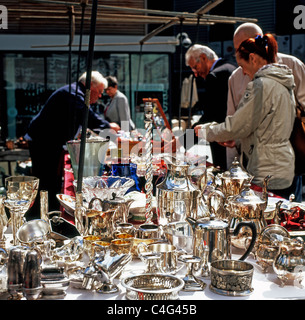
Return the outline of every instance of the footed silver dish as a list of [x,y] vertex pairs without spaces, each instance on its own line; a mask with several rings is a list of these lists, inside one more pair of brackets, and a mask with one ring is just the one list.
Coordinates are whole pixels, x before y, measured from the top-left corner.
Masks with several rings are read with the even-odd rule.
[[129,300],[177,300],[179,297],[179,292],[184,286],[184,281],[177,277],[171,275],[155,274],[146,273],[146,274],[137,275],[125,277],[121,281],[122,286],[126,288],[126,298]]

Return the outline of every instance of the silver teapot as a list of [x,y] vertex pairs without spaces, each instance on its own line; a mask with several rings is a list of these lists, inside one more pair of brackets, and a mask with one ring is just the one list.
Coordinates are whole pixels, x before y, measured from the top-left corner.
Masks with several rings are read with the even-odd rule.
[[85,211],[86,228],[86,234],[97,235],[102,235],[105,237],[112,237],[117,225],[121,223],[126,223],[127,221],[129,210],[131,204],[134,200],[131,199],[127,200],[123,198],[119,197],[113,197],[113,199],[106,200],[102,200],[94,196],[89,203],[88,207]]
[[239,162],[237,157],[236,156],[229,170],[224,172],[225,173],[220,174],[220,178],[222,185],[222,190],[226,197],[237,195],[238,195],[244,186],[245,181],[251,180],[254,178],[248,172],[243,169]]
[[115,218],[115,224],[124,223],[128,222],[128,217],[131,204],[136,200],[132,199],[125,199],[124,197],[120,197],[116,196],[113,192],[111,199],[106,199],[102,201],[103,203],[103,210],[109,210],[113,209],[116,211]]
[[[267,225],[264,214],[264,212],[267,206],[268,198],[267,186],[269,179],[270,181],[271,176],[267,176],[264,181],[264,185],[263,192],[262,196],[258,195],[255,191],[251,189],[251,184],[249,179],[244,182],[244,187],[240,193],[240,194],[228,198],[226,207],[229,212],[230,227],[234,230],[236,225],[241,221],[250,221],[254,223],[256,227],[257,233],[260,234],[261,232]],[[238,248],[245,248],[246,244],[249,239],[250,235],[248,231],[248,228],[244,228],[241,233],[237,236],[232,237],[231,241],[234,246]]]

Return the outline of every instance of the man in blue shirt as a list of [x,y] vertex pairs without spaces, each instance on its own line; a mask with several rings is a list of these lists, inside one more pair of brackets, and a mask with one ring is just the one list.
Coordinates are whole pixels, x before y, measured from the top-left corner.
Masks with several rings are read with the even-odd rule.
[[[59,204],[56,198],[56,194],[61,193],[62,181],[63,159],[63,147],[67,141],[74,139],[78,133],[82,125],[87,107],[85,103],[86,89],[85,85],[86,81],[86,72],[79,79],[78,83],[74,83],[62,87],[57,90],[51,95],[42,109],[33,119],[30,124],[25,138],[29,141],[29,146],[32,163],[32,174],[40,179],[40,190],[47,190],[49,195],[49,211],[58,210]],[[94,71],[91,76],[90,99],[90,104],[96,103],[107,86],[107,81],[99,72]],[[104,120],[89,108],[88,121],[88,128],[92,129],[113,129],[115,132],[121,129],[118,125]],[[35,203],[39,202],[38,197]]]

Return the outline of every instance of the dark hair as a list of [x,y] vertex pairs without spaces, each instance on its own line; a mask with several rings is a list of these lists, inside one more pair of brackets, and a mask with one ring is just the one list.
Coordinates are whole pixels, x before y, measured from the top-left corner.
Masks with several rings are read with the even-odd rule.
[[106,78],[108,82],[108,87],[114,87],[118,85],[118,82],[116,77],[112,76],[107,76]]
[[268,63],[273,63],[276,61],[276,57],[278,50],[278,46],[277,42],[274,37],[270,34],[265,34],[263,37],[259,35],[255,38],[250,38],[242,42],[239,47],[237,51],[242,59],[247,60],[248,62],[250,53],[255,53],[267,60]]

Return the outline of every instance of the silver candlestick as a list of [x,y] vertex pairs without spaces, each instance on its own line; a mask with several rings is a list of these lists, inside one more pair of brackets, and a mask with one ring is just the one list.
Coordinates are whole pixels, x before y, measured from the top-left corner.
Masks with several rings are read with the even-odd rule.
[[75,203],[75,211],[74,215],[75,219],[75,226],[76,228],[79,232],[81,236],[82,236],[86,235],[86,231],[87,231],[84,224],[84,216],[85,216],[84,212],[85,210],[83,206],[83,197],[82,192],[76,192]]
[[153,109],[152,102],[145,102],[144,113],[145,118],[144,121],[146,133],[145,134],[145,154],[146,172],[145,177],[146,183],[145,181],[146,204],[146,210],[145,215],[146,221],[145,223],[151,224],[153,216],[152,207],[153,178],[152,153],[152,129],[153,119],[152,121],[153,113]]

